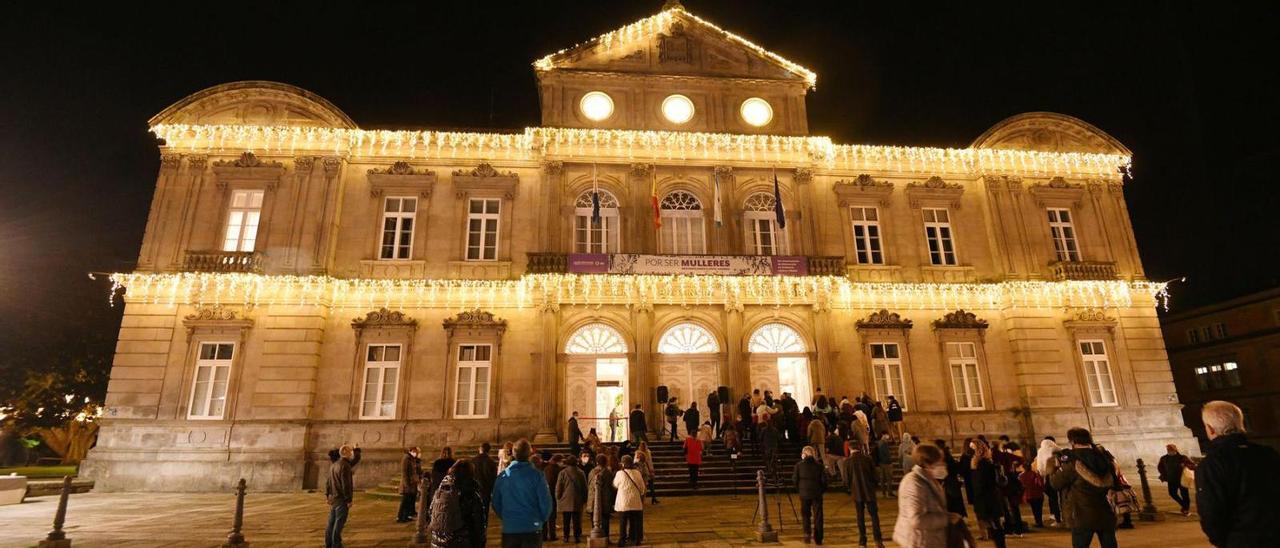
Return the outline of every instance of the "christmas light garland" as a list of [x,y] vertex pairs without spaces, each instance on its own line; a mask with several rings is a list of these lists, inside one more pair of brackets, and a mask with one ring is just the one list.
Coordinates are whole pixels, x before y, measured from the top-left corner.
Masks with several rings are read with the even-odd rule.
[[284,276],[234,273],[113,273],[111,299],[124,289],[127,302],[175,305],[236,304],[249,306],[282,304],[354,307],[418,308],[429,307],[468,308],[523,308],[545,303],[593,305],[615,304],[730,305],[790,306],[809,305],[843,309],[891,308],[896,309],[987,309],[1011,307],[1087,308],[1113,308],[1148,304],[1167,306],[1166,284],[1146,281],[1011,281],[981,284],[919,283],[858,283],[836,276],[733,276],[529,274],[515,280],[381,279],[345,279],[322,276]]
[[991,149],[853,145],[836,145],[824,136],[791,136],[665,131],[533,127],[518,133],[443,132],[426,130],[366,130],[339,128],[236,125],[158,124],[150,129],[172,151],[239,153],[248,150],[266,153],[293,154],[308,152],[372,158],[474,158],[537,161],[548,157],[632,160],[702,160],[772,167],[784,163],[835,170],[899,172],[921,174],[972,174],[995,173],[1020,175],[1096,177],[1118,181],[1131,164],[1130,156],[1118,154]]

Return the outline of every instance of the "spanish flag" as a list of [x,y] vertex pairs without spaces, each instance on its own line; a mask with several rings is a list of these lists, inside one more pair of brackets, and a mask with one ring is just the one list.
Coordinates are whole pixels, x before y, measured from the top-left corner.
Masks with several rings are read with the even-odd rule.
[[662,225],[660,214],[659,198],[658,196],[656,182],[656,167],[651,170],[651,185],[650,194],[654,229],[660,229]]

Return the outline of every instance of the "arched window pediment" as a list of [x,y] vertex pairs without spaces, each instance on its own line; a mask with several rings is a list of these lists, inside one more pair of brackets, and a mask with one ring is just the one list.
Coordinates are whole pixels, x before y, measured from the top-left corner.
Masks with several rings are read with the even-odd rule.
[[691,323],[683,323],[670,327],[662,336],[658,345],[658,354],[699,354],[718,353],[720,349],[715,337],[705,328],[697,324]]
[[749,340],[748,347],[749,351],[753,353],[777,354],[792,353],[801,353],[806,352],[806,346],[802,337],[790,326],[780,323],[769,323],[761,326],[754,332]]
[[593,323],[580,327],[569,339],[565,348],[565,353],[570,354],[588,355],[605,354],[621,354],[627,352],[627,345],[621,334],[614,328],[605,324]]
[[772,194],[764,192],[759,192],[749,195],[744,202],[743,211],[768,212],[774,212],[776,205],[775,197]]
[[664,197],[660,203],[660,209],[665,210],[701,210],[702,206],[700,201],[695,195],[686,191],[679,190],[670,192]]

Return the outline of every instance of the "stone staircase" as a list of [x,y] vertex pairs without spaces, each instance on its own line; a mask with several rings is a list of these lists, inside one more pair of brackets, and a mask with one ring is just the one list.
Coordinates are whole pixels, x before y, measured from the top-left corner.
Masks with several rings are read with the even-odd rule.
[[[655,486],[659,498],[672,496],[754,494],[756,472],[764,467],[763,456],[753,442],[746,442],[744,451],[736,461],[731,460],[720,441],[716,440],[712,444],[700,467],[698,489],[692,489],[688,482],[688,471],[681,442],[654,441],[648,445],[653,455],[656,475]],[[776,476],[783,489],[790,489],[793,468],[799,457],[802,444],[783,440],[778,454],[779,464]],[[398,500],[398,477],[394,477],[365,492],[371,496]],[[567,443],[537,446],[538,451],[549,451],[554,454],[568,454]],[[893,476],[895,483],[901,479],[903,471],[895,459]],[[832,481],[829,489],[843,489],[842,482]],[[767,480],[771,490],[773,478],[768,476]],[[430,461],[424,463],[424,468],[430,468]]]

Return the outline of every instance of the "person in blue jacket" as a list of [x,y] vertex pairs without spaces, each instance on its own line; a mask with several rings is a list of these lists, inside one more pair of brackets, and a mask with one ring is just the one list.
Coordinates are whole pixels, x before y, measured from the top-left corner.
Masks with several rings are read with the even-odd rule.
[[527,440],[521,439],[514,446],[515,459],[496,479],[492,496],[492,507],[502,522],[502,548],[535,548],[542,546],[541,531],[552,510],[551,494],[543,474],[528,462],[533,449]]

